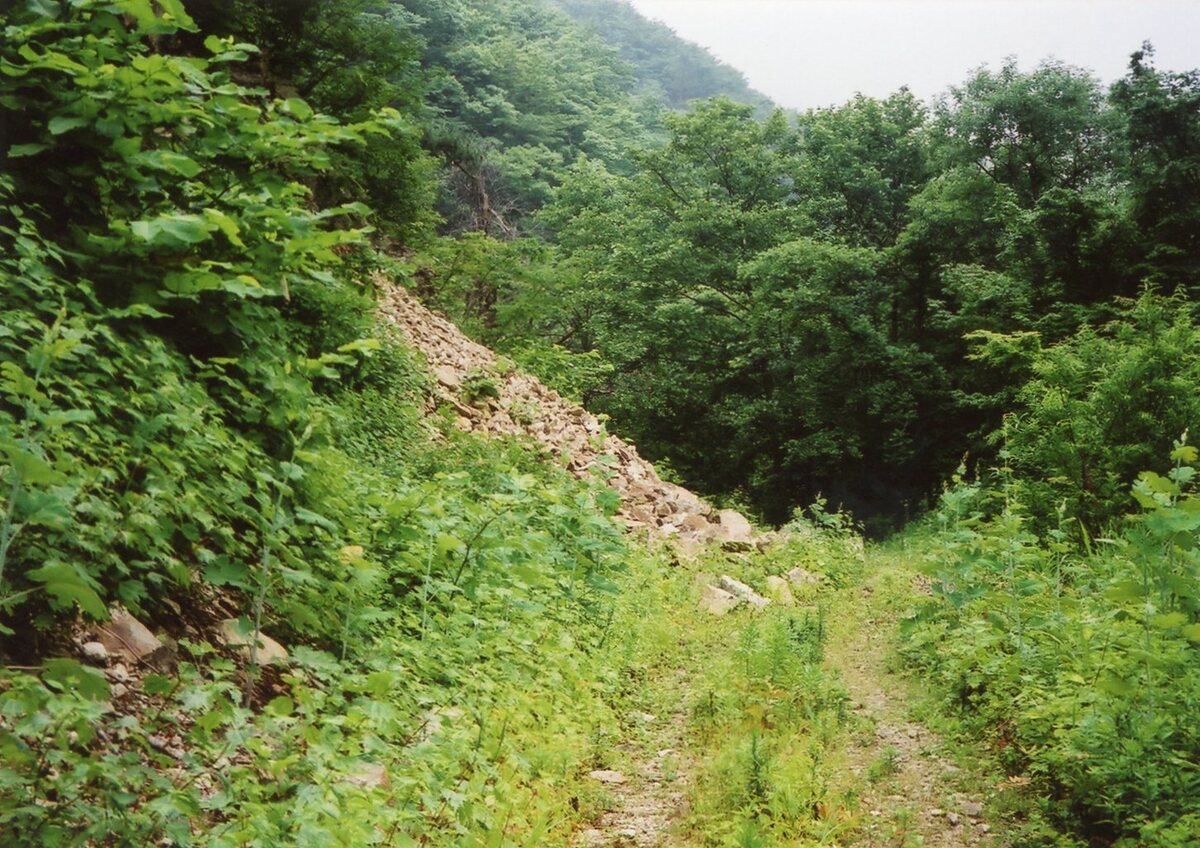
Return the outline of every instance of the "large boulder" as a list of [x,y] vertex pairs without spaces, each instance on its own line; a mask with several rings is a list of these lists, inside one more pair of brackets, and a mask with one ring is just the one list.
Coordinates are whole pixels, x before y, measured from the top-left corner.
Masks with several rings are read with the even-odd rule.
[[758,593],[749,586],[727,575],[722,575],[719,579],[719,585],[721,589],[749,603],[753,606],[760,609],[768,605],[770,601]]
[[704,611],[717,616],[723,616],[743,603],[743,599],[729,592],[715,586],[708,585],[704,589],[699,602],[699,608]]
[[735,510],[720,510],[709,521],[716,521],[701,531],[706,538],[721,544],[724,549],[732,551],[748,551],[752,549],[755,536],[755,529],[746,518]]
[[766,578],[765,583],[765,592],[767,597],[776,602],[784,606],[795,606],[796,601],[789,584],[787,580],[777,575],[771,575]]
[[110,612],[110,620],[99,625],[97,632],[97,640],[106,650],[109,655],[117,657],[131,663],[136,663],[163,649],[164,645],[150,630],[127,611],[119,607],[114,607]]
[[705,531],[710,527],[710,523],[704,516],[697,514],[687,514],[677,521],[677,526],[684,532],[694,532],[699,533]]
[[819,586],[823,581],[823,577],[800,567],[796,567],[787,572],[787,578],[793,587],[799,588]]

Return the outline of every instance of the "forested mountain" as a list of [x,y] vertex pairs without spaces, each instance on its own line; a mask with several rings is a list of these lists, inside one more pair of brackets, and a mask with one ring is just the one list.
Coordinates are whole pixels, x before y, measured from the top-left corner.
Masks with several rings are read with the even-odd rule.
[[[489,338],[507,345],[506,333],[523,333],[599,354],[614,370],[588,397],[656,457],[669,460],[686,482],[712,492],[739,493],[776,522],[821,492],[862,516],[895,520],[919,510],[961,460],[987,465],[996,455],[1002,416],[1013,411],[1012,427],[1035,420],[1015,405],[1017,387],[1037,371],[1039,350],[1114,319],[1133,320],[1115,298],[1136,298],[1146,284],[1161,294],[1184,296],[1197,272],[1198,244],[1180,220],[1196,220],[1197,76],[1158,71],[1146,51],[1137,52],[1127,77],[1106,92],[1087,71],[1050,62],[1026,73],[1011,65],[979,72],[929,106],[903,91],[882,101],[859,97],[843,106],[810,112],[791,125],[781,114],[759,121],[750,107],[717,100],[667,119],[669,141],[633,153],[634,173],[615,173],[601,162],[578,163],[539,220],[552,234],[559,256],[549,295],[540,281],[527,296],[516,283],[502,296]],[[1137,406],[1113,405],[1113,430],[1132,452],[1123,467],[1040,467],[1048,476],[1072,478],[1093,496],[1102,487],[1128,485],[1139,466],[1167,449],[1193,411],[1186,400],[1140,430],[1128,417]],[[525,297],[553,304],[536,312],[541,328],[506,325],[504,309],[533,313]]]
[[[767,108],[738,75],[618,3],[535,0],[30,0],[0,4],[0,800],[3,845],[412,846],[660,845],[670,825],[688,846],[974,844],[989,817],[1020,845],[1180,848],[1200,841],[1200,455],[1188,440],[1200,425],[1200,72],[1159,69],[1145,44],[1113,86],[1062,62],[982,68],[929,104],[904,90],[795,116]],[[896,721],[918,710],[885,673],[884,641],[924,678],[925,711],[990,765],[987,797],[947,813],[931,788],[947,774]],[[639,827],[612,824],[612,813],[652,807],[673,806]],[[860,532],[881,537],[909,525],[895,547],[864,547]],[[662,790],[680,768],[693,776],[684,798]],[[847,675],[847,644],[878,653]],[[414,302],[442,310],[493,355]],[[738,510],[781,530],[757,532]]]
[[768,111],[772,106],[770,99],[751,88],[739,70],[717,60],[703,47],[680,39],[666,24],[647,20],[624,0],[554,0],[555,4],[602,37],[605,42],[617,48],[621,57],[632,64],[642,90],[661,94],[670,107],[684,109],[693,100],[724,96]]

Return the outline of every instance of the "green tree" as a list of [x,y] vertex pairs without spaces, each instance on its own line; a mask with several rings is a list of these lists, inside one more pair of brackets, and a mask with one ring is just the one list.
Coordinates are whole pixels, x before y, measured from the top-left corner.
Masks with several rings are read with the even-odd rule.
[[1165,289],[1194,286],[1200,274],[1200,235],[1195,224],[1200,218],[1200,71],[1169,73],[1153,67],[1153,49],[1147,44],[1132,56],[1128,75],[1113,86],[1111,98],[1120,115],[1123,140],[1122,174],[1129,182],[1132,195],[1132,216],[1138,228],[1145,262],[1137,267],[1140,274]]
[[1110,133],[1111,123],[1099,84],[1088,71],[1048,60],[1031,72],[1021,73],[1014,59],[1007,60],[998,72],[981,68],[961,87],[953,87],[937,106],[938,124],[949,146],[948,157],[952,162],[968,162],[992,179],[1011,188],[1023,206],[1029,207],[1050,188],[1081,189],[1108,172],[1112,154]]

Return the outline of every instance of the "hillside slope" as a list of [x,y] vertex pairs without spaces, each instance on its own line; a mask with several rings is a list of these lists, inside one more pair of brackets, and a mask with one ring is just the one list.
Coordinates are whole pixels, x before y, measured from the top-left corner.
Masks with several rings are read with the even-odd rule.
[[693,100],[724,96],[743,103],[751,104],[763,112],[775,107],[770,98],[752,88],[739,70],[720,61],[705,48],[682,38],[666,25],[646,18],[625,0],[552,0],[578,23],[592,30],[617,50],[622,58],[633,65],[639,83],[643,89],[660,91],[670,107],[683,109]]
[[661,479],[652,465],[639,456],[635,446],[606,432],[603,422],[584,408],[567,400],[535,378],[500,360],[492,351],[468,338],[450,320],[429,310],[403,288],[376,277],[381,296],[381,314],[400,329],[410,344],[424,355],[437,382],[435,397],[457,411],[456,426],[461,430],[491,435],[528,437],[544,447],[572,473],[581,478],[600,476],[617,492],[621,500],[620,516],[628,527],[666,537],[676,537],[689,547],[701,541],[748,543],[753,533],[750,523],[735,510],[717,510],[686,489]]

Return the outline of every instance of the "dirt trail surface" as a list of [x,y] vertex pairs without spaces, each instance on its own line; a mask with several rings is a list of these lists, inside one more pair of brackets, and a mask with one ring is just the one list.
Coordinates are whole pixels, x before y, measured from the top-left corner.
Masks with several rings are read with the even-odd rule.
[[[842,590],[833,602],[839,608],[827,647],[826,662],[841,675],[863,732],[848,735],[845,750],[828,763],[833,781],[859,800],[858,825],[841,845],[875,848],[921,845],[927,848],[1004,848],[1005,843],[990,831],[980,790],[969,773],[942,757],[939,737],[909,718],[909,707],[918,699],[914,683],[889,671],[888,662],[897,615],[896,601],[921,591],[911,571],[882,559],[874,564],[866,584]],[[707,543],[719,543],[726,551],[747,553],[767,539],[736,511],[717,510],[684,488],[662,480],[632,445],[608,433],[600,419],[466,337],[451,321],[423,306],[411,293],[388,280],[377,278],[381,312],[425,358],[436,382],[431,407],[452,407],[458,429],[485,435],[532,438],[579,478],[601,474],[621,497],[620,517],[631,530],[673,539],[684,554],[698,550]],[[628,736],[613,749],[614,763],[590,774],[606,812],[574,835],[571,848],[657,848],[688,843],[675,826],[688,813],[689,773],[700,773],[689,748],[686,719],[676,699],[686,688],[688,668],[666,670],[677,686],[651,687],[669,693],[670,704],[657,704],[657,713],[630,716]],[[697,615],[723,615],[743,600],[728,592],[728,603],[718,610],[702,603]]]
[[[686,489],[661,479],[651,464],[640,457],[633,445],[607,433],[600,419],[541,383],[537,378],[503,365],[491,350],[469,339],[447,318],[426,308],[407,290],[379,276],[374,280],[380,292],[380,311],[426,359],[437,384],[434,392],[438,403],[450,405],[457,413],[456,426],[462,430],[498,436],[525,436],[541,444],[571,472],[583,478],[597,472],[610,474],[609,483],[621,497],[621,517],[628,527],[679,539],[684,547],[708,541],[748,542],[755,533],[748,521],[734,510],[717,510]],[[495,391],[472,392],[484,380]]]
[[666,844],[672,825],[686,810],[689,785],[686,764],[685,716],[680,712],[663,717],[647,714],[636,717],[647,726],[644,734],[632,736],[618,746],[618,752],[628,756],[629,767],[626,771],[604,770],[593,771],[590,778],[604,785],[611,797],[606,810],[591,826],[578,832],[572,844],[576,848],[655,848]]
[[[904,840],[919,837],[917,844],[931,848],[1003,848],[1005,843],[991,833],[992,827],[985,819],[981,786],[968,774],[940,755],[941,739],[922,724],[909,719],[910,705],[917,699],[914,682],[888,669],[896,615],[879,596],[897,594],[897,583],[910,584],[898,590],[909,594],[922,591],[911,571],[883,566],[873,573],[864,585],[846,590],[857,594],[853,617],[843,617],[839,633],[831,634],[826,663],[839,671],[856,712],[874,732],[851,742],[846,763],[861,781],[864,824],[854,844],[866,848],[911,844]],[[889,589],[877,594],[877,588],[891,582]]]

